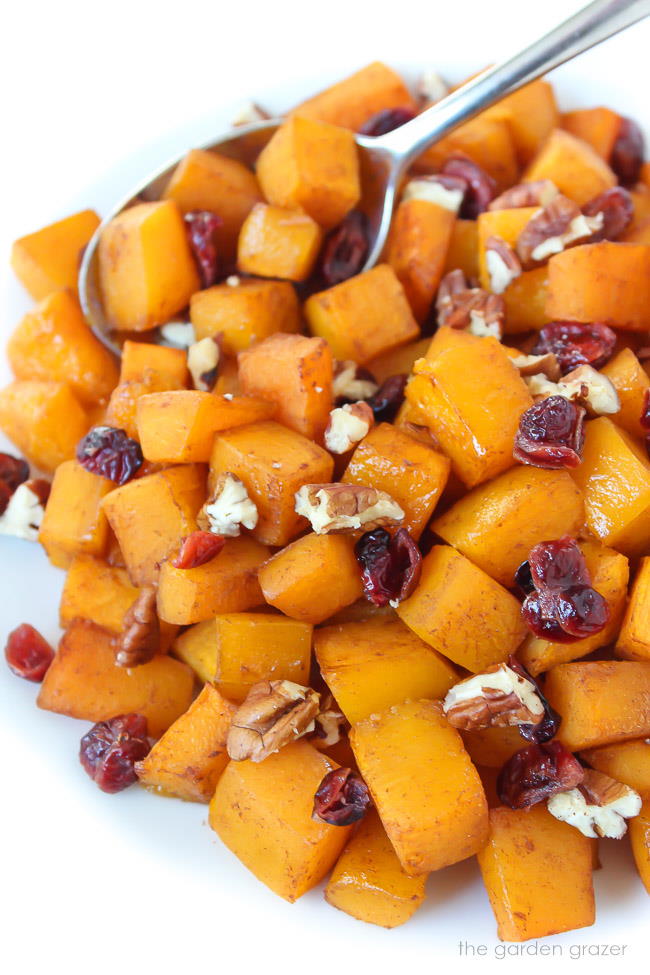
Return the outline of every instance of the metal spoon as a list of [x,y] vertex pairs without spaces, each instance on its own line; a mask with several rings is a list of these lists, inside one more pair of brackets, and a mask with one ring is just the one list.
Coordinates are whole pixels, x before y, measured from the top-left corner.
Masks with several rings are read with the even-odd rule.
[[[373,267],[380,258],[388,234],[397,192],[402,177],[409,165],[425,150],[452,130],[509,94],[650,14],[650,0],[596,0],[520,53],[480,74],[406,124],[380,137],[356,135],[364,193],[361,207],[367,213],[373,241],[364,270]],[[159,199],[179,159],[176,159],[141,184],[107,216],[86,248],[79,275],[79,295],[86,318],[97,336],[119,355],[120,347],[104,316],[98,285],[97,246],[104,226],[125,208],[139,202]],[[201,148],[217,151],[251,165],[282,121],[275,119],[236,128]],[[159,331],[155,330],[147,336],[153,341],[162,342]]]

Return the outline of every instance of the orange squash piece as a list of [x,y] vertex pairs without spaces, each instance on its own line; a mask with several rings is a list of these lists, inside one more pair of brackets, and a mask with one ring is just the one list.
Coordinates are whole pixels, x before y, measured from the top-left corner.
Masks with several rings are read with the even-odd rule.
[[122,632],[124,616],[138,596],[138,589],[132,585],[124,568],[110,565],[101,559],[88,555],[80,554],[75,557],[66,576],[61,599],[59,617],[61,629],[66,629],[76,619],[84,619],[116,634]]
[[645,403],[647,392],[650,388],[650,378],[634,353],[630,348],[624,348],[600,370],[613,384],[619,396],[620,408],[613,418],[614,422],[635,437],[643,437],[645,433],[640,421]]
[[238,241],[237,262],[239,270],[245,273],[262,277],[277,278],[299,282],[308,277],[313,269],[322,241],[322,233],[317,223],[306,213],[257,202],[243,224]]
[[125,382],[117,385],[111,395],[104,416],[104,421],[107,425],[122,429],[132,438],[139,441],[140,437],[137,422],[139,401],[144,397],[153,394],[167,393],[172,390],[184,390],[184,386],[178,385],[170,374],[159,373],[151,369],[146,371],[144,379]]
[[12,247],[11,264],[15,274],[34,300],[40,301],[59,289],[70,289],[76,293],[80,263],[83,251],[100,224],[99,216],[92,210],[83,210],[15,241]]
[[607,107],[601,106],[589,109],[581,109],[562,114],[561,127],[583,141],[589,143],[598,155],[609,162],[621,125],[621,116]]
[[100,556],[104,553],[108,540],[108,524],[102,508],[102,500],[116,487],[111,481],[87,471],[74,459],[63,463],[57,468],[39,534],[39,539],[52,563],[58,567],[67,567],[75,555],[82,554]]
[[190,318],[194,327],[197,339],[221,335],[224,354],[233,356],[277,332],[294,333],[300,331],[300,310],[295,290],[290,282],[240,278],[234,276],[225,283],[197,292],[190,300]]
[[650,742],[645,739],[637,739],[585,750],[580,753],[580,758],[593,768],[627,785],[638,792],[646,800],[650,799]]
[[455,269],[461,269],[467,278],[477,278],[479,273],[478,260],[478,226],[476,220],[457,219],[454,224],[450,238],[443,275]]
[[553,130],[536,155],[523,176],[526,181],[549,179],[556,185],[560,192],[581,206],[617,183],[616,176],[607,164],[589,144],[560,128]]
[[0,428],[30,462],[47,473],[53,473],[62,462],[74,457],[76,446],[88,430],[88,416],[67,383],[18,380],[0,390]]
[[173,389],[187,387],[189,380],[186,351],[181,349],[127,340],[122,345],[119,380],[120,384],[132,382],[144,382],[153,374],[158,382],[164,382],[168,384],[167,388]]
[[641,561],[630,592],[630,596],[622,626],[616,644],[616,652],[618,656],[632,660],[650,660],[650,558],[645,557]]
[[367,363],[366,367],[379,385],[386,379],[399,373],[410,373],[415,362],[426,354],[431,341],[430,337],[426,337],[381,354]]
[[478,766],[501,769],[514,753],[527,746],[519,731],[518,727],[489,727],[472,731],[463,731],[462,736],[465,747],[473,762]]
[[646,890],[650,894],[650,801],[646,799],[639,815],[630,821],[629,826],[630,840],[635,863],[641,880]]
[[527,85],[503,99],[481,116],[503,120],[508,126],[520,164],[525,165],[535,156],[541,146],[559,122],[559,114],[552,86],[542,78]]
[[394,216],[388,247],[387,262],[391,266],[402,285],[415,317],[422,324],[430,314],[433,299],[440,283],[456,217],[454,212],[428,200],[420,199],[407,199],[400,203]]
[[295,107],[290,114],[326,122],[356,131],[370,118],[381,110],[400,107],[416,109],[416,104],[401,77],[386,65],[381,62],[373,62],[353,74],[329,87]]
[[517,182],[519,169],[516,150],[507,121],[484,114],[462,125],[436,143],[414,161],[414,170],[421,172],[439,171],[449,157],[465,156],[470,158],[494,179],[499,193]]
[[548,269],[546,265],[529,271],[525,271],[508,286],[503,295],[505,303],[505,313],[504,330],[505,334],[518,334],[542,329],[548,322],[546,307],[548,291]]

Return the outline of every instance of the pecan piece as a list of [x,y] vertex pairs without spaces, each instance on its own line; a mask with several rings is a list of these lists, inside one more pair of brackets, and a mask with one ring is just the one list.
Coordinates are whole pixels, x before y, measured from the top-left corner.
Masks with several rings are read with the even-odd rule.
[[366,402],[361,401],[356,403],[343,405],[334,409],[330,412],[330,418],[324,434],[324,444],[329,451],[336,454],[342,454],[346,453],[367,435],[374,422],[374,415],[372,409]]
[[547,207],[560,192],[551,180],[544,179],[535,181],[525,182],[512,186],[489,203],[489,210],[497,210],[517,208],[527,208],[535,206]]
[[470,288],[462,270],[457,269],[446,274],[440,285],[436,301],[436,308],[439,326],[446,326],[459,329],[467,329],[470,333],[481,336],[490,335],[500,339],[502,335],[505,312],[504,300],[500,295],[492,294],[480,288]]
[[255,529],[258,519],[258,513],[256,505],[250,498],[243,482],[230,471],[220,474],[210,497],[203,506],[197,517],[197,525],[202,530],[226,537],[238,537],[242,526],[248,529]]
[[448,174],[440,174],[421,176],[411,180],[406,184],[402,197],[403,202],[414,199],[431,202],[454,213],[458,213],[463,203],[467,187],[466,180]]
[[554,795],[547,800],[547,807],[552,815],[556,818],[573,826],[586,836],[621,839],[627,831],[627,819],[638,815],[641,810],[642,802],[640,795],[636,791],[600,772],[585,768],[583,781],[574,789]]
[[307,518],[316,534],[324,534],[332,532],[352,532],[362,527],[366,530],[386,525],[399,525],[405,517],[403,510],[387,493],[364,485],[331,483],[303,485],[295,495],[295,509],[296,513]]
[[141,589],[140,594],[124,616],[123,631],[116,641],[116,663],[120,666],[129,668],[139,666],[151,660],[159,650],[160,642],[160,626],[156,608],[156,589],[152,585]]
[[347,723],[345,717],[336,704],[332,695],[327,693],[326,699],[322,701],[319,712],[315,719],[315,728],[311,737],[314,741],[315,745],[320,749],[331,747],[339,742],[343,736]]
[[227,738],[227,748],[230,758],[235,761],[249,760],[260,762],[287,744],[315,730],[315,720],[319,711],[320,695],[310,688],[285,680],[259,682],[252,686],[246,699],[235,712]]
[[490,282],[490,289],[493,294],[502,294],[516,278],[522,274],[522,266],[513,248],[504,239],[492,234],[486,241],[486,265]]
[[590,417],[615,414],[620,410],[620,402],[617,391],[609,379],[589,365],[582,365],[565,375],[559,382],[552,382],[546,376],[538,374],[523,377],[532,395],[537,401],[552,396],[561,396],[585,408]]
[[217,336],[209,336],[192,344],[188,349],[187,358],[188,369],[192,378],[194,389],[211,393],[217,380],[221,356],[222,332]]
[[544,706],[537,692],[536,686],[505,663],[502,663],[453,686],[448,692],[443,702],[443,710],[451,726],[464,730],[474,730],[491,727],[503,727],[527,724],[538,724],[544,716]]
[[19,484],[9,497],[6,507],[0,516],[0,535],[9,535],[31,541],[37,541],[39,530],[44,514],[50,490],[50,483],[42,478],[26,480]]
[[544,263],[553,255],[561,252],[570,246],[590,240],[595,233],[603,228],[603,215],[585,216],[574,202],[566,197],[558,195],[545,207],[532,216],[519,236],[516,247],[517,253],[525,269],[533,268]]
[[416,94],[418,99],[423,105],[427,106],[439,101],[446,97],[449,92],[449,87],[437,70],[431,68],[425,70],[421,75],[417,83],[416,90]]
[[335,362],[334,375],[332,390],[333,396],[338,405],[344,402],[353,402],[368,399],[376,393],[379,387],[371,373],[351,360]]
[[521,354],[511,359],[512,363],[518,370],[522,378],[537,375],[543,375],[552,382],[556,382],[560,379],[561,373],[559,362],[557,356],[551,352],[546,353],[525,355],[527,354]]

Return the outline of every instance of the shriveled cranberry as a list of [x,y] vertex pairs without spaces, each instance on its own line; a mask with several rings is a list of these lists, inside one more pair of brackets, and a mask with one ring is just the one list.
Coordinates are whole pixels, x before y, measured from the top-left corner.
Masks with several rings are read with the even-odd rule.
[[610,165],[617,176],[620,183],[626,186],[630,186],[636,183],[639,177],[644,158],[645,142],[643,134],[637,123],[629,118],[622,118],[619,132],[610,157]]
[[214,284],[218,276],[218,254],[215,236],[216,232],[223,224],[222,218],[213,212],[205,210],[197,210],[187,213],[184,217],[188,238],[197,266],[203,287],[207,288]]
[[11,494],[13,493],[19,485],[28,479],[30,474],[28,463],[23,458],[18,458],[6,453],[0,453],[0,482],[7,486]]
[[640,423],[643,429],[650,433],[650,389],[645,390],[643,407],[640,418]]
[[0,480],[0,516],[3,514],[7,507],[13,493],[7,484]]
[[330,287],[340,283],[359,273],[362,268],[368,253],[369,245],[368,220],[365,214],[357,210],[351,210],[343,221],[327,235],[322,251],[320,261],[321,276],[325,284]]
[[189,569],[201,566],[215,558],[222,549],[225,543],[225,537],[206,531],[197,530],[183,540],[178,556],[170,563],[177,569]]
[[580,323],[564,321],[556,321],[547,325],[540,331],[538,340],[532,351],[535,354],[554,353],[557,357],[563,375],[583,364],[592,365],[596,370],[603,366],[612,356],[616,342],[616,334],[604,323]]
[[359,774],[348,768],[337,768],[328,773],[323,779],[314,795],[313,819],[337,826],[347,826],[361,820],[372,804],[368,788]]
[[520,676],[532,683],[544,708],[544,714],[541,720],[536,724],[526,723],[518,725],[519,734],[525,739],[534,743],[541,744],[551,740],[557,733],[561,724],[561,717],[550,705],[543,693],[538,682],[512,654],[508,661],[508,666]]
[[132,478],[142,465],[144,460],[141,448],[138,442],[128,437],[124,430],[108,426],[98,426],[91,429],[87,435],[78,443],[76,455],[78,461],[86,470],[122,485]]
[[581,462],[581,454],[584,441],[584,419],[586,410],[561,396],[551,396],[534,405],[524,412],[520,419],[519,427],[515,437],[513,456],[519,462],[545,469],[576,468]]
[[632,221],[634,210],[633,200],[629,192],[621,186],[610,188],[589,201],[583,208],[583,214],[592,217],[598,214],[603,214],[603,224],[600,230],[594,232],[589,239],[590,243],[605,240],[614,240],[618,238]]
[[514,580],[516,588],[525,596],[534,590],[534,585],[531,573],[530,564],[528,559],[520,564],[515,573]]
[[79,756],[82,766],[103,792],[114,793],[121,791],[136,781],[135,763],[144,759],[150,750],[151,745],[147,737],[147,722],[145,717],[139,714],[127,714],[114,717],[106,721],[99,722],[81,739]]
[[578,585],[590,585],[591,581],[584,556],[575,540],[569,536],[565,536],[560,539],[540,542],[530,551],[529,562],[532,583],[537,589],[544,588],[565,589]]
[[400,602],[408,597],[416,587],[420,577],[422,557],[419,549],[407,529],[401,527],[392,537],[383,527],[365,533],[355,545],[355,555],[362,569],[362,579],[365,597],[376,606],[383,606],[392,601]]
[[377,137],[392,131],[401,126],[415,117],[415,113],[408,107],[397,107],[395,108],[385,109],[378,112],[366,120],[359,130],[360,134]]
[[472,160],[468,157],[460,156],[455,156],[448,159],[441,168],[442,174],[456,177],[465,181],[467,187],[459,215],[463,219],[476,219],[479,214],[487,210],[490,202],[497,196],[497,185],[493,178]]
[[513,809],[527,808],[544,800],[557,793],[571,790],[580,784],[584,777],[584,769],[575,757],[558,740],[541,744],[534,744],[515,753],[502,768],[497,780],[497,793],[502,803]]
[[408,378],[407,374],[397,374],[386,379],[374,395],[370,397],[366,401],[373,411],[375,422],[392,422],[404,400],[404,394]]
[[14,674],[32,682],[41,682],[54,658],[54,652],[51,646],[37,630],[29,624],[24,623],[10,633],[5,648],[5,656],[9,667]]

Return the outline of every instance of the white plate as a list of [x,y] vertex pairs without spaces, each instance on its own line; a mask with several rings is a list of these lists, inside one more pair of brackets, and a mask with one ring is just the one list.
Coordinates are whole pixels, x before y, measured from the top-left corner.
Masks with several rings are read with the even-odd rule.
[[[491,911],[473,860],[431,876],[426,904],[406,926],[390,932],[362,924],[326,906],[318,889],[290,907],[258,883],[215,838],[205,823],[207,808],[152,796],[136,788],[115,797],[102,795],[88,780],[77,762],[78,741],[88,724],[38,711],[33,705],[36,689],[0,668],[0,733],[2,737],[2,870],[7,894],[3,956],[14,959],[13,970],[29,972],[58,961],[70,972],[135,970],[144,965],[160,972],[201,965],[217,970],[231,960],[242,972],[368,970],[383,972],[448,959],[456,967],[493,961],[501,950],[527,971],[549,958],[531,956],[543,943],[500,948]],[[49,45],[55,22],[41,24],[31,53],[36,75],[16,97],[12,118],[35,112],[35,126],[20,123],[18,156],[7,160],[9,196],[0,233],[6,254],[12,238],[89,204],[103,212],[158,163],[219,131],[232,115],[228,106],[252,96],[277,111],[379,55],[414,78],[417,65],[436,63],[453,80],[508,51],[579,6],[550,0],[541,8],[497,0],[489,5],[470,2],[449,8],[403,0],[389,23],[384,7],[364,1],[353,7],[335,0],[304,24],[304,7],[290,0],[220,14],[197,0],[187,0],[181,10],[192,30],[177,23],[181,9],[156,18],[155,37],[174,75],[160,75],[161,56],[144,37],[150,22],[138,7],[133,34],[129,33],[124,6],[93,38],[123,99],[119,110],[98,120],[90,111],[94,98],[101,107],[110,97],[110,80],[100,74],[88,87],[75,77],[77,56],[90,68],[89,34],[80,27]],[[627,843],[602,842],[603,870],[596,874],[598,917],[595,927],[548,939],[554,967],[568,965],[582,952],[597,968],[596,945],[624,945],[631,972],[641,965],[649,904],[635,873]],[[644,71],[650,35],[644,24],[557,73],[558,93],[563,106],[608,104],[645,122],[649,119]],[[38,546],[1,538],[0,638],[21,621],[30,620],[53,641],[57,638],[57,603],[63,574],[49,567]],[[4,336],[30,303],[18,285],[4,272]],[[70,0],[54,7],[69,25],[85,7]],[[57,92],[78,97],[74,113],[56,112]],[[144,117],[138,94],[146,81],[152,111]],[[41,152],[43,182],[34,181],[34,156]],[[25,53],[20,47],[9,65],[18,73]],[[125,45],[130,56],[109,55],[113,45]],[[198,67],[189,44],[204,48]],[[189,120],[178,121],[182,106],[192,106]],[[206,91],[205,58],[210,64],[211,87]],[[463,956],[460,941],[471,944]],[[2,382],[9,376],[1,363]]]

